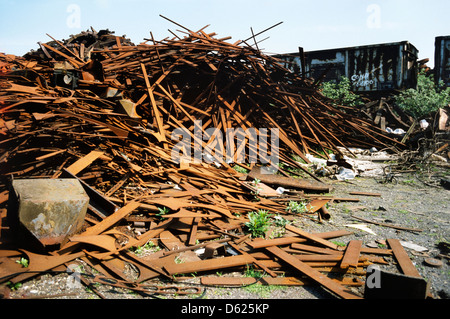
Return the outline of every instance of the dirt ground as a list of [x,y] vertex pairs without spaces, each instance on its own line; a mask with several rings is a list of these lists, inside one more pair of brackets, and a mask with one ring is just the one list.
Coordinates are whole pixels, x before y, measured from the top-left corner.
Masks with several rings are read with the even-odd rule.
[[[345,229],[354,233],[352,235],[341,237],[334,241],[345,244],[354,239],[362,240],[365,247],[386,247],[386,239],[395,238],[401,241],[418,271],[429,284],[431,293],[434,299],[450,299],[449,231],[450,227],[450,192],[429,176],[449,176],[448,168],[433,169],[433,175],[414,172],[397,174],[394,180],[382,180],[378,177],[358,177],[344,181],[326,178],[326,181],[333,185],[334,189],[329,195],[336,197],[352,198],[358,201],[331,202],[328,208],[331,218],[320,223],[313,218],[297,217],[294,224],[311,233]],[[298,286],[266,286],[255,284],[237,288],[211,287],[201,286],[199,276],[177,278],[178,282],[158,283],[164,285],[198,287],[198,291],[190,294],[144,295],[125,289],[110,286],[103,283],[94,287],[107,299],[200,299],[204,300],[215,299],[335,299],[335,296],[316,285]],[[70,273],[46,274],[26,282],[14,288],[9,293],[9,298],[92,299],[100,299],[91,289],[79,284]],[[389,264],[381,266],[392,272],[400,272],[394,260],[388,258]],[[351,195],[355,191],[378,194],[381,196]],[[380,223],[414,229],[406,230],[383,226]],[[212,275],[235,276],[243,276],[241,272]],[[430,261],[439,261],[440,266],[430,265]],[[363,225],[367,228],[354,228],[355,225]]]

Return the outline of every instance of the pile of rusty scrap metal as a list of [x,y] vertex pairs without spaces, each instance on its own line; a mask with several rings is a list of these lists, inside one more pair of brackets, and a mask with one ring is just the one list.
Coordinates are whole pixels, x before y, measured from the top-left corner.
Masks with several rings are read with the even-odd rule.
[[[346,231],[311,234],[290,223],[280,238],[256,238],[248,232],[249,212],[265,210],[291,221],[301,216],[322,221],[330,217],[324,204],[344,199],[322,195],[331,189],[292,158],[294,154],[308,163],[307,153],[323,157],[329,149],[338,152],[342,146],[401,148],[402,144],[369,122],[351,116],[331,106],[308,80],[300,78],[283,68],[275,58],[265,55],[244,41],[229,43],[204,30],[194,31],[182,27],[181,35],[159,41],[152,38],[136,45],[107,31],[81,33],[67,41],[40,42],[40,49],[23,56],[0,55],[0,167],[2,178],[0,185],[1,224],[0,278],[2,282],[20,282],[46,272],[66,268],[72,261],[81,260],[99,271],[106,278],[113,278],[124,287],[144,293],[154,292],[154,286],[144,282],[161,277],[173,280],[173,275],[242,269],[247,265],[253,265],[270,275],[268,283],[294,285],[316,282],[341,298],[361,298],[358,294],[348,291],[348,285],[363,285],[354,276],[363,275],[365,267],[375,262],[386,263],[379,257],[403,250],[394,239],[391,249],[363,248],[360,241],[352,241],[345,247],[339,247],[328,239],[350,234]],[[21,234],[8,221],[12,213],[8,207],[13,181],[24,179],[77,179],[90,198],[83,225],[77,232],[42,250],[20,241]],[[281,166],[277,175],[258,174],[258,164],[236,163],[252,173],[240,173],[225,161],[179,162],[170,154],[175,144],[170,133],[179,128],[192,133],[197,120],[201,120],[203,134],[209,126],[222,131],[228,128],[279,128]],[[138,257],[131,249],[151,243],[164,248],[148,256]],[[301,214],[285,209],[290,201],[308,201],[307,213]],[[124,275],[123,268],[131,262],[139,271],[139,277],[132,280]],[[26,269],[14,261],[21,255],[30,261]],[[203,284],[219,284],[220,278],[205,277]],[[205,135],[199,143],[211,146],[211,136]],[[330,272],[342,275],[340,280],[327,277]],[[289,190],[282,194],[274,189],[279,185]],[[83,283],[92,284],[92,280],[83,277]],[[301,175],[309,178],[292,178],[293,174]],[[195,144],[196,135],[190,133]],[[283,271],[290,276],[279,276]]]

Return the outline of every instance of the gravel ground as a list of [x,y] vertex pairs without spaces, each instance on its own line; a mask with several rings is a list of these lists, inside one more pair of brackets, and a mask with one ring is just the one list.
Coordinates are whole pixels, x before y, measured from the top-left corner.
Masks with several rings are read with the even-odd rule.
[[[450,299],[450,271],[447,252],[442,243],[449,243],[450,209],[450,191],[440,186],[432,186],[425,184],[413,174],[401,174],[395,182],[381,183],[373,177],[359,177],[346,181],[328,180],[335,188],[331,195],[335,197],[358,198],[359,202],[334,202],[329,205],[330,219],[322,223],[306,218],[299,218],[296,222],[298,226],[309,232],[320,232],[345,229],[354,232],[349,236],[342,237],[335,240],[345,244],[354,239],[362,240],[365,246],[385,247],[385,239],[395,238],[401,241],[423,247],[424,251],[418,251],[416,247],[406,249],[418,271],[430,284],[431,292],[435,299]],[[202,294],[174,295],[158,295],[159,298],[176,299],[247,299],[334,299],[334,296],[318,286],[275,287],[255,285],[238,288],[225,288],[201,287]],[[73,280],[73,275],[62,273],[57,275],[46,274],[26,282],[9,293],[11,298],[89,299],[99,299],[98,295],[91,290]],[[154,298],[154,296],[144,296],[133,291],[102,284],[94,286],[107,299],[139,299]],[[364,222],[354,218],[355,216],[379,223],[385,223],[423,230],[421,231],[406,231]],[[428,257],[442,261],[442,266],[434,267],[427,264]],[[199,278],[189,277],[180,279],[192,286],[199,282]],[[389,265],[384,267],[395,272],[399,271],[393,259],[388,259]],[[377,193],[382,196],[349,195],[355,191]],[[364,224],[370,230],[361,230],[347,225]],[[134,272],[130,268],[130,276]],[[241,275],[241,273],[226,275]]]

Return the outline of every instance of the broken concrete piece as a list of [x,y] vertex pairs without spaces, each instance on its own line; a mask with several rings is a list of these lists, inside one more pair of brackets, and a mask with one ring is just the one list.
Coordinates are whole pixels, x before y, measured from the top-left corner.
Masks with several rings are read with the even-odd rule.
[[78,180],[74,179],[25,179],[21,180],[14,180],[12,184],[13,189],[16,199],[17,214],[19,222],[29,230],[44,246],[58,244],[62,243],[65,238],[79,231],[83,223],[89,202],[89,198]]

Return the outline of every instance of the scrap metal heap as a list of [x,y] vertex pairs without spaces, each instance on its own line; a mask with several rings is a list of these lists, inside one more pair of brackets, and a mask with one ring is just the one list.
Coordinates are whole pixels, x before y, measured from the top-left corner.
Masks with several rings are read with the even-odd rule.
[[[20,282],[51,270],[66,269],[70,263],[81,261],[98,270],[103,276],[81,278],[88,285],[111,277],[122,287],[149,294],[165,293],[147,280],[165,278],[176,281],[173,275],[242,269],[249,264],[268,273],[267,283],[293,285],[317,283],[342,298],[362,298],[356,293],[348,290],[349,285],[361,285],[365,267],[375,262],[384,263],[380,256],[394,254],[394,249],[377,249],[361,247],[361,242],[351,241],[347,247],[339,247],[327,239],[351,234],[345,230],[311,235],[290,223],[279,238],[256,238],[248,232],[249,212],[268,211],[290,221],[296,218],[316,216],[322,221],[329,217],[325,204],[335,200],[346,200],[322,195],[332,189],[299,165],[292,155],[308,163],[307,153],[323,157],[330,149],[339,155],[341,148],[359,147],[402,148],[402,144],[371,124],[334,107],[317,90],[312,81],[299,77],[285,69],[276,58],[266,55],[244,41],[229,43],[204,29],[193,31],[177,24],[183,29],[178,36],[157,41],[152,37],[137,45],[108,31],[87,31],[68,40],[40,43],[40,49],[23,56],[0,55],[0,122],[1,220],[1,282]],[[35,250],[14,237],[14,226],[7,224],[11,213],[8,208],[11,181],[26,178],[70,178],[79,180],[91,199],[82,229],[49,250]],[[266,180],[258,179],[258,165],[218,161],[211,163],[177,162],[170,153],[175,145],[171,135],[175,129],[184,128],[194,140],[194,122],[202,120],[203,147],[215,145],[205,128],[214,127],[223,132],[228,128],[279,128],[280,160],[279,173]],[[302,215],[286,209],[288,201],[308,201],[309,209]],[[138,256],[132,250],[150,243],[165,248],[147,256]],[[125,265],[132,263],[139,272],[138,278],[131,279],[123,273]],[[205,275],[201,283],[219,285],[222,279]],[[26,269],[13,261],[24,255],[30,262]],[[238,165],[250,171],[249,175],[238,172],[229,165]],[[280,194],[271,187],[283,186],[293,191]],[[340,274],[340,278],[332,279],[325,274]],[[294,174],[311,177],[293,178]]]

